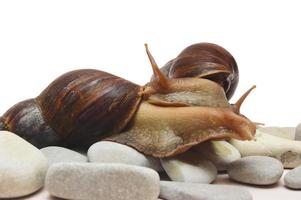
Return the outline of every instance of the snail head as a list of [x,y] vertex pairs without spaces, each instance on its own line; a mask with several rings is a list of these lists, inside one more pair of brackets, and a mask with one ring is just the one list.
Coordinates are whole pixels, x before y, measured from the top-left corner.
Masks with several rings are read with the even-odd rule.
[[226,110],[230,117],[226,117],[237,127],[242,126],[239,124],[246,124],[246,130],[239,131],[242,139],[252,139],[253,134],[255,131],[255,124],[243,115],[240,112],[240,108],[245,99],[256,86],[252,86],[247,92],[243,94],[235,104],[229,104],[226,94],[222,86],[215,82],[206,78],[198,77],[172,78],[168,78],[159,68],[149,50],[147,44],[145,44],[147,54],[153,70],[154,78],[144,86],[143,95],[144,100],[154,105],[166,107],[191,107],[195,106],[200,107],[208,107]]

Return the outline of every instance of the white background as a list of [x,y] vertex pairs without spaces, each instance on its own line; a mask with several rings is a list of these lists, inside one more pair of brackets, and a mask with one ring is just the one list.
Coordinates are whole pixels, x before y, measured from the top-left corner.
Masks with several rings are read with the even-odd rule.
[[219,44],[231,52],[238,64],[240,72],[240,80],[237,91],[231,101],[236,101],[241,94],[254,84],[258,87],[243,105],[242,112],[252,120],[265,123],[269,125],[294,126],[301,121],[300,69],[301,65],[301,7],[298,1],[213,1],[178,1],[174,0],[156,1],[129,0],[125,1],[55,1],[7,1],[0,1],[0,113],[2,114],[15,103],[25,99],[37,96],[53,79],[70,70],[81,68],[94,68],[115,74],[142,85],[148,81],[152,72],[144,50],[143,43],[148,42],[151,50],[159,65],[163,66],[167,61],[173,58],[188,45],[199,42],[211,42]]
[[[213,1],[178,1],[174,0],[156,1],[129,0],[123,1],[65,1],[61,0],[43,1],[2,1],[0,3],[0,110],[1,114],[14,104],[22,100],[36,96],[53,80],[60,75],[68,71],[81,68],[94,68],[115,74],[142,85],[148,81],[152,73],[148,60],[145,53],[143,44],[148,41],[151,51],[161,67],[187,46],[199,42],[211,42],[219,44],[231,52],[238,64],[240,72],[240,82],[237,90],[231,101],[233,102],[252,85],[256,84],[257,88],[244,104],[241,112],[254,121],[263,122],[268,125],[289,126],[294,126],[301,121],[301,78],[300,72],[301,64],[301,7],[297,1],[240,1]],[[289,198],[294,192],[282,189],[284,196]],[[267,196],[272,195],[273,190],[263,190]]]

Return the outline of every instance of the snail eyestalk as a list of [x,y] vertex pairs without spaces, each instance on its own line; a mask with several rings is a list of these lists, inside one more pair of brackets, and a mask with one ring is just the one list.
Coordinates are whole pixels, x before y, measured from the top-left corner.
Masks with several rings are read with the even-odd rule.
[[166,76],[162,73],[155,61],[155,60],[150,52],[148,48],[148,46],[145,42],[145,46],[146,52],[147,54],[153,70],[153,72],[156,78],[158,84],[160,88],[165,89],[169,88],[168,87],[168,80]]
[[256,88],[256,85],[253,85],[250,89],[243,94],[239,99],[232,107],[233,111],[238,114],[240,113],[240,108],[242,104],[246,98],[250,93],[252,90]]

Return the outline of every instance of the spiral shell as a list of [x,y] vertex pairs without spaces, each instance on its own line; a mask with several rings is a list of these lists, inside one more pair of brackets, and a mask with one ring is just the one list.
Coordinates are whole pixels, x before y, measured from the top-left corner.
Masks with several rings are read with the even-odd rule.
[[234,93],[238,83],[239,79],[239,73],[237,65],[235,60],[231,54],[225,49],[215,44],[207,43],[198,43],[187,47],[174,59],[165,64],[160,70],[169,78],[174,78],[197,77],[206,78],[214,81],[221,85],[224,89],[225,92],[228,99],[230,99]]
[[141,94],[142,87],[131,82],[111,74],[101,71],[89,69],[71,71],[61,76],[52,82],[37,98],[21,102],[17,104],[10,109],[3,115],[4,123],[7,129],[21,136],[40,148],[41,147],[51,145],[78,146],[89,145],[110,134],[120,132],[128,123],[136,111],[141,99]]

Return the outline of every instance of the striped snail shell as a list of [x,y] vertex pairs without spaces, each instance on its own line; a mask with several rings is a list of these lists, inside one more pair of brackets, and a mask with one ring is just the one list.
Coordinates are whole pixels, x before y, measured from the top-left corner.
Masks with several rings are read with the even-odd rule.
[[227,50],[222,47],[215,44],[209,43],[198,43],[187,47],[175,58],[171,60],[162,67],[161,70],[167,77],[172,78],[196,77],[209,79],[214,81],[221,85],[224,89],[226,93],[227,98],[230,99],[233,95],[237,86],[239,79],[239,73],[237,65],[235,60],[231,54]]
[[88,145],[102,138],[107,134],[118,132],[125,127],[137,109],[138,105],[141,100],[141,91],[142,87],[131,82],[106,72],[90,69],[70,71],[55,80],[36,98],[24,101],[17,104],[7,111],[2,118],[7,130],[16,133],[30,142],[39,148],[51,145],[58,145],[73,146]]

